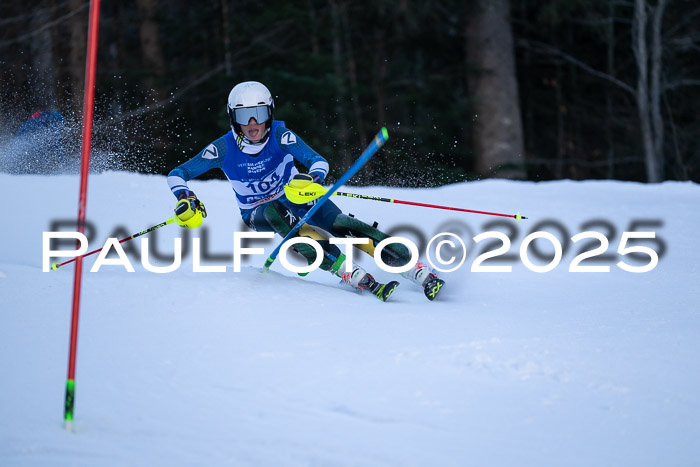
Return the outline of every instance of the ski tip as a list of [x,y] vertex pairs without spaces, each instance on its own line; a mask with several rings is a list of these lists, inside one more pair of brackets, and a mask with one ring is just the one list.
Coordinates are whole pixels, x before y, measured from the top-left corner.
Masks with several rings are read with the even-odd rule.
[[385,141],[388,140],[389,136],[388,131],[386,127],[382,127],[381,132],[382,136]]
[[399,281],[391,281],[381,286],[379,290],[375,294],[379,299],[385,302],[387,301],[394,291],[399,285]]
[[445,281],[441,279],[436,278],[429,282],[424,289],[424,293],[427,298],[431,301],[435,300],[442,289],[445,283]]

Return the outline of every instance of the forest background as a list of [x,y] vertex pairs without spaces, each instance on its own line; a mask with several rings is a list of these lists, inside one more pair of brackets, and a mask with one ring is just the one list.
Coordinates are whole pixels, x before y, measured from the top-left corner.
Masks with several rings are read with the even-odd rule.
[[[653,182],[668,180],[700,180],[700,3],[694,0],[398,0],[354,1],[332,0],[203,0],[197,1],[130,0],[101,2],[96,93],[94,151],[108,155],[109,168],[161,174],[193,156],[230,128],[225,110],[227,94],[238,81],[255,80],[266,83],[276,100],[276,119],[282,120],[331,163],[330,181],[342,174],[380,127],[387,126],[392,139],[354,183],[399,186],[431,186],[489,177],[535,180],[569,179],[611,179]],[[66,144],[78,155],[80,145],[89,0],[6,0],[0,3],[0,138],[9,138],[35,110],[59,110],[66,121]]]

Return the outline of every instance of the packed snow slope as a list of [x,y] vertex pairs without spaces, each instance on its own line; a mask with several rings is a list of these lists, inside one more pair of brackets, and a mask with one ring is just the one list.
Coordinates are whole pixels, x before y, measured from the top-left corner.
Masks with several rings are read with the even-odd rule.
[[[432,189],[346,188],[342,191],[527,216],[525,221],[418,207],[333,197],[342,210],[422,245],[438,232],[452,232],[464,241],[468,255],[459,270],[441,274],[448,283],[439,299],[430,303],[416,286],[405,280],[387,303],[347,290],[322,270],[301,278],[275,262],[269,274],[260,273],[266,254],[249,257],[239,272],[233,272],[233,232],[244,231],[230,186],[224,181],[195,181],[191,185],[210,213],[201,229],[189,232],[170,224],[147,236],[151,264],[164,267],[172,262],[176,237],[182,237],[182,265],[171,273],[151,273],[140,263],[141,238],[122,244],[134,272],[107,263],[91,273],[97,254],[84,261],[77,367],[74,433],[65,432],[62,421],[68,358],[74,264],[43,273],[42,232],[72,231],[78,203],[78,176],[0,175],[4,210],[0,260],[0,466],[240,465],[245,466],[619,466],[698,465],[700,461],[700,215],[700,186],[691,183],[549,182],[481,181]],[[168,219],[175,204],[164,177],[110,172],[90,176],[88,197],[89,249],[101,248],[108,237],[122,238]],[[564,248],[559,265],[547,272],[531,271],[519,254],[525,236],[537,231],[551,233]],[[569,272],[576,255],[602,246],[600,240],[570,238],[585,231],[598,231],[610,241],[602,255],[582,261],[579,266],[609,266],[609,272]],[[551,241],[538,238],[525,249],[534,266],[545,266],[555,256]],[[505,255],[480,262],[476,257],[503,245],[500,239],[472,240],[487,231],[502,231],[511,242]],[[200,264],[225,268],[225,272],[196,272],[191,244],[200,237]],[[616,264],[621,261],[638,268],[650,263],[654,253],[660,261],[649,273],[627,272]],[[358,253],[362,265],[384,282],[392,276]],[[620,241],[626,231],[655,231],[655,239]],[[471,272],[473,267],[511,267],[511,272]],[[621,254],[631,245],[647,246],[647,254]],[[442,245],[442,257],[459,256],[456,249]],[[272,250],[279,240],[249,244]]]

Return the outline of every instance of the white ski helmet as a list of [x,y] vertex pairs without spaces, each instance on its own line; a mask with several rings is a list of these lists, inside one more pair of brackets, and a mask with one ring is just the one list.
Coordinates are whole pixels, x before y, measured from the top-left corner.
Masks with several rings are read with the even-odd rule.
[[247,125],[251,118],[255,118],[257,123],[265,123],[267,128],[271,128],[274,108],[274,101],[270,92],[263,84],[253,81],[248,81],[237,84],[231,91],[228,97],[228,102],[227,109],[233,129],[237,133],[241,132],[240,125]]

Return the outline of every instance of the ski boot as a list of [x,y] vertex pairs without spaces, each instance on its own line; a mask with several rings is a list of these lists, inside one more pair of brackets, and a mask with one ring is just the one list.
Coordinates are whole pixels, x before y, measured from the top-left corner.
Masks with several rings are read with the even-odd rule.
[[415,266],[410,270],[400,274],[423,288],[424,293],[427,298],[432,301],[437,297],[445,283],[445,281],[437,277],[437,276],[430,266],[424,263],[417,262]]
[[341,282],[349,285],[353,288],[359,291],[368,291],[383,301],[387,301],[393,292],[398,287],[399,282],[395,281],[391,281],[385,284],[376,281],[372,275],[368,273],[358,265],[354,265],[352,272],[345,272],[344,255],[340,257],[331,270],[335,274],[341,278]]

